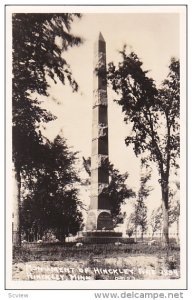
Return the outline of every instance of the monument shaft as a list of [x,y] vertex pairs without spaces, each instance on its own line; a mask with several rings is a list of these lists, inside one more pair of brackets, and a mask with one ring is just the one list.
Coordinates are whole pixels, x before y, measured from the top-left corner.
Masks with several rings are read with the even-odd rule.
[[106,68],[106,44],[101,32],[99,38],[95,45],[94,62],[93,98],[92,113],[92,145],[91,168],[91,185],[90,206],[87,223],[87,230],[108,229],[112,229],[113,227],[110,209],[111,209],[108,193],[109,178],[108,169],[108,108],[107,91]]

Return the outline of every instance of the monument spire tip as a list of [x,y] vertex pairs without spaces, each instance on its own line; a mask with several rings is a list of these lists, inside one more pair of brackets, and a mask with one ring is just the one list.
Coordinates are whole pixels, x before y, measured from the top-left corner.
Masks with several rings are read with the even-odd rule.
[[101,32],[99,34],[99,41],[105,41]]

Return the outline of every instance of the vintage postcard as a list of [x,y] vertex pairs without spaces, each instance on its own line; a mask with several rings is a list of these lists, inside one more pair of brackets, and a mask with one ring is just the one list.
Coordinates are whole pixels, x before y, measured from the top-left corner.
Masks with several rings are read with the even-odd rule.
[[6,195],[6,289],[173,289],[187,289],[186,212],[187,203],[186,192],[186,59],[186,5],[166,5],[131,6],[127,5],[90,6],[8,5],[6,11]]

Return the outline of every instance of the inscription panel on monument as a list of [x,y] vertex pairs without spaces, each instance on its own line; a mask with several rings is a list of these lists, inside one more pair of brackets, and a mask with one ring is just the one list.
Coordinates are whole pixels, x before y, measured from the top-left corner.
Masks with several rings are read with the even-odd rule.
[[101,212],[98,217],[97,224],[97,229],[100,230],[112,230],[113,228],[113,223],[112,218],[110,214],[111,213],[105,212]]

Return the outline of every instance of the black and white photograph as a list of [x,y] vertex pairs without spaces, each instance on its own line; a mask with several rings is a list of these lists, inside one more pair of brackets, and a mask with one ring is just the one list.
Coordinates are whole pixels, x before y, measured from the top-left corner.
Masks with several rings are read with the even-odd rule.
[[6,288],[53,289],[104,289],[186,289],[186,253],[186,93],[186,6],[63,6],[13,6],[6,6],[6,127],[7,146],[6,191]]

